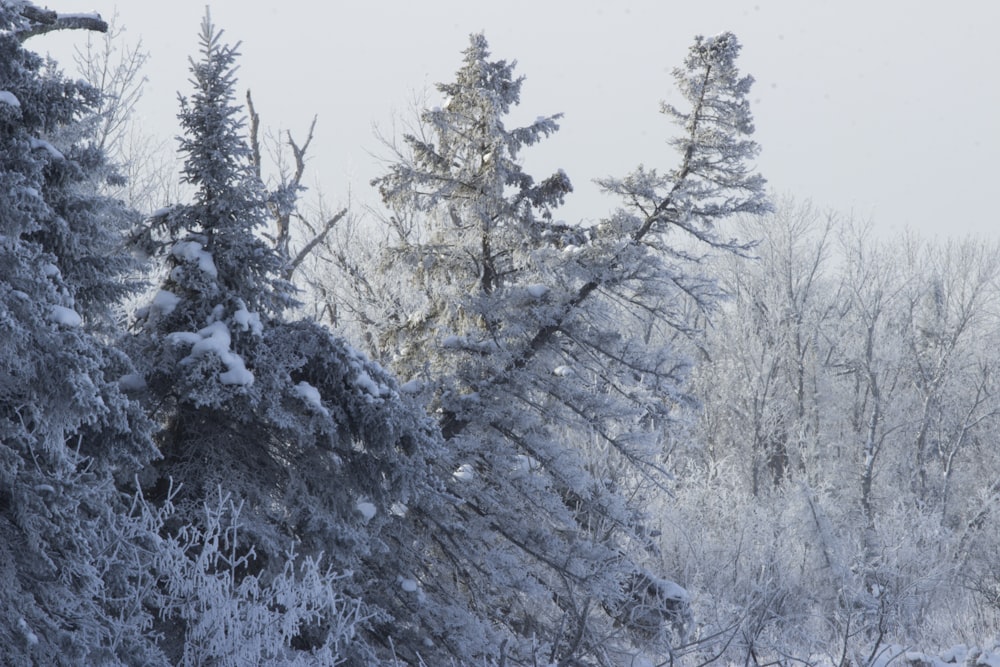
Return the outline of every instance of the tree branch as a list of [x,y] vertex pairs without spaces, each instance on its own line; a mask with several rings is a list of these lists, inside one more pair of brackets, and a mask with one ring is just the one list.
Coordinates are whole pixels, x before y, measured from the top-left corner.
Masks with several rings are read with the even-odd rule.
[[347,213],[348,209],[344,208],[325,223],[323,229],[318,233],[297,253],[295,257],[289,261],[284,276],[286,280],[290,280],[294,272],[314,248],[324,240],[327,235],[332,229]]
[[54,11],[41,9],[33,5],[28,5],[21,9],[21,15],[32,22],[32,26],[15,31],[16,38],[22,43],[31,37],[59,30],[89,30],[106,33],[109,25],[97,14],[58,14]]
[[250,120],[249,137],[251,152],[251,164],[257,179],[261,180],[261,154],[259,138],[259,126],[260,118],[255,109],[252,99],[251,91],[248,89],[246,95],[247,108]]

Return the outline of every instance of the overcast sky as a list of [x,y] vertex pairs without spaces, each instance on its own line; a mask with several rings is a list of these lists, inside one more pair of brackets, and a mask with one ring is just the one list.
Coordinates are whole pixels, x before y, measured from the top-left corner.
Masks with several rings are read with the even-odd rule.
[[[566,170],[577,189],[560,216],[570,221],[601,218],[615,203],[597,194],[591,178],[623,175],[640,163],[667,170],[676,160],[665,141],[675,130],[658,112],[660,100],[678,101],[669,72],[681,63],[694,35],[733,30],[744,45],[739,67],[757,80],[751,95],[761,153],[757,164],[773,189],[873,221],[883,233],[909,227],[928,235],[996,234],[1000,143],[1000,63],[1000,3],[968,0],[946,2],[774,0],[594,2],[437,0],[353,2],[218,0],[211,3],[212,18],[231,41],[241,41],[240,86],[251,88],[265,127],[290,129],[301,137],[314,114],[319,117],[307,181],[332,201],[373,201],[367,182],[382,171],[373,154],[384,153],[373,133],[374,123],[391,135],[393,119],[409,117],[414,98],[428,90],[430,106],[438,103],[433,83],[452,80],[471,32],[485,31],[495,57],[518,61],[518,72],[526,77],[517,117],[527,123],[539,115],[564,112],[561,132],[524,155],[529,171],[540,179],[558,167]],[[175,136],[176,91],[187,92],[187,58],[197,51],[197,33],[206,6],[202,0],[134,1],[117,5],[127,42],[141,38],[151,57],[141,113],[151,131]],[[56,11],[98,11],[107,19],[117,8],[112,0],[49,0]],[[82,34],[35,37],[29,45],[61,56]]]

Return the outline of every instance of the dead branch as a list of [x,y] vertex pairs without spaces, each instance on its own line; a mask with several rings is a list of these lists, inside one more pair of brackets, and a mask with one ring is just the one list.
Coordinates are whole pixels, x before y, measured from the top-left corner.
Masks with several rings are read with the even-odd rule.
[[299,251],[295,257],[288,262],[285,275],[286,280],[290,280],[292,275],[306,257],[311,253],[314,248],[322,242],[333,228],[347,213],[348,209],[344,208],[324,223],[322,230],[318,233]]

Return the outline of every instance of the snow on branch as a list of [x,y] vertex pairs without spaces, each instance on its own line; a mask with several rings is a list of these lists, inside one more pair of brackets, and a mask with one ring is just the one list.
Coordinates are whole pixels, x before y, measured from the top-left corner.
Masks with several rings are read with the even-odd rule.
[[47,9],[42,9],[27,3],[21,10],[21,14],[31,23],[27,27],[15,31],[17,38],[22,43],[31,37],[59,30],[88,30],[106,33],[109,25],[96,13],[65,13],[61,14]]

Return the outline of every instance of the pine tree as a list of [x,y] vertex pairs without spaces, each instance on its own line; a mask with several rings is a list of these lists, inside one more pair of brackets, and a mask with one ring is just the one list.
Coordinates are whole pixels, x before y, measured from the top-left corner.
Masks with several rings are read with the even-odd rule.
[[127,287],[120,279],[129,262],[118,249],[128,213],[89,186],[104,154],[84,144],[61,144],[57,138],[91,108],[96,94],[90,87],[64,80],[53,64],[22,47],[28,37],[62,27],[102,27],[98,18],[63,17],[25,2],[0,2],[0,570],[4,571],[0,588],[0,650],[7,664],[53,664],[114,663],[132,659],[155,661],[158,655],[142,635],[149,616],[126,605],[137,573],[127,554],[137,554],[140,531],[131,521],[115,487],[115,477],[127,477],[154,455],[142,411],[120,391],[119,378],[131,371],[127,359],[106,344],[116,330],[109,309]]

